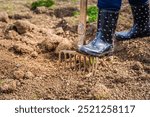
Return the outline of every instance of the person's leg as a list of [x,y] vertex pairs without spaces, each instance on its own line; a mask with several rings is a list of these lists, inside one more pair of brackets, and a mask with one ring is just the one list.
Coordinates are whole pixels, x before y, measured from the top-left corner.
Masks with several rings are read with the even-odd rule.
[[94,40],[89,43],[89,44],[81,46],[79,49],[80,52],[91,55],[96,56],[100,56],[104,54],[112,51],[113,46],[113,42],[112,38],[113,38],[116,27],[117,22],[120,8],[121,4],[121,0],[98,0],[98,9],[99,7],[98,21],[97,34]]
[[122,41],[131,39],[140,37],[143,38],[141,37],[146,37],[150,36],[150,13],[149,0],[129,0],[129,2],[131,6],[134,22],[134,23],[130,30],[126,31],[118,32],[116,34],[116,39]]
[[107,10],[118,11],[120,10],[122,0],[98,0],[98,8],[101,9]]
[[149,2],[147,1],[149,0],[129,0],[130,5],[133,6],[141,5]]

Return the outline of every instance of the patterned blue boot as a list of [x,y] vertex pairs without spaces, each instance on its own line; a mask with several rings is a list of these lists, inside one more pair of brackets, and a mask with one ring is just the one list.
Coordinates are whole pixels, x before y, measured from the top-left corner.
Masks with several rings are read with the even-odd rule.
[[101,10],[99,10],[98,23],[98,29],[95,39],[88,44],[86,45],[84,45],[79,48],[79,52],[90,55],[95,56],[101,56],[110,52],[113,50],[113,41],[112,37],[113,38],[116,27],[117,22],[118,18],[119,12],[115,11]]
[[116,35],[116,40],[122,41],[131,39],[140,37],[143,38],[141,37],[146,37],[150,36],[150,10],[149,5],[148,3],[143,5],[137,6],[131,6],[133,16],[134,20],[134,23],[132,28],[128,31],[118,32],[114,35]]

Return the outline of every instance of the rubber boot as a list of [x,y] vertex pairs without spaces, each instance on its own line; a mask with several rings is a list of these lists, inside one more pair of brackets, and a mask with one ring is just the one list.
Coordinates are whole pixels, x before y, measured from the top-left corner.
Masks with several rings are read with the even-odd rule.
[[113,48],[113,41],[112,37],[113,38],[116,27],[117,22],[119,13],[118,11],[111,11],[103,10],[99,10],[98,21],[98,26],[97,33],[95,39],[88,44],[86,45],[84,45],[79,48],[79,52],[90,55],[95,56],[101,56],[110,52],[112,52]]
[[146,37],[150,36],[150,11],[149,4],[147,3],[139,6],[131,6],[133,16],[134,20],[134,23],[132,27],[129,31],[118,32],[115,34],[116,38],[116,40],[122,41],[136,38],[141,37],[139,38]]

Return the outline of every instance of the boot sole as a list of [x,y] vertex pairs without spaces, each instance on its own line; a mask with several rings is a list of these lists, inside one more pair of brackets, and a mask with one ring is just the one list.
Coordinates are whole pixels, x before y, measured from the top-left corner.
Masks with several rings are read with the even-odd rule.
[[108,56],[113,55],[111,54],[115,51],[112,49],[108,51],[101,54],[88,54],[84,52],[77,50],[77,52],[80,52],[78,53],[83,54],[87,56],[92,56],[102,58],[100,57]]
[[150,34],[145,34],[147,35],[144,34],[137,37],[129,38],[123,38],[125,39],[121,38],[117,38],[116,36],[116,40],[119,41],[126,41],[139,38],[150,37]]

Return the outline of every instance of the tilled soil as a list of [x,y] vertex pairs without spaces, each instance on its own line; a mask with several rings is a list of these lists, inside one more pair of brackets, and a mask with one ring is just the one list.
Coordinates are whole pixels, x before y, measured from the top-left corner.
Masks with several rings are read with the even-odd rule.
[[[58,52],[63,49],[75,49],[77,37],[77,30],[78,18],[72,15],[74,11],[78,10],[78,3],[73,6],[74,3],[62,1],[55,3],[57,4],[52,10],[44,7],[37,8],[35,11],[29,9],[27,2],[18,0],[12,0],[12,4],[16,4],[16,7],[22,10],[11,12],[4,12],[4,9],[0,8],[2,12],[0,12],[0,99],[41,99],[45,100],[52,99],[150,99],[150,38],[140,38],[123,42],[116,42],[115,51],[113,56],[106,56],[99,59],[99,63],[97,73],[94,77],[89,74],[79,74],[74,71],[63,69],[59,69],[58,63]],[[118,22],[117,31],[125,30],[131,27],[132,21],[131,11],[126,1],[124,1]],[[96,23],[92,23],[87,25],[87,41],[93,37],[96,31]],[[0,1],[5,5],[8,2]],[[89,4],[95,4],[94,0]]]

